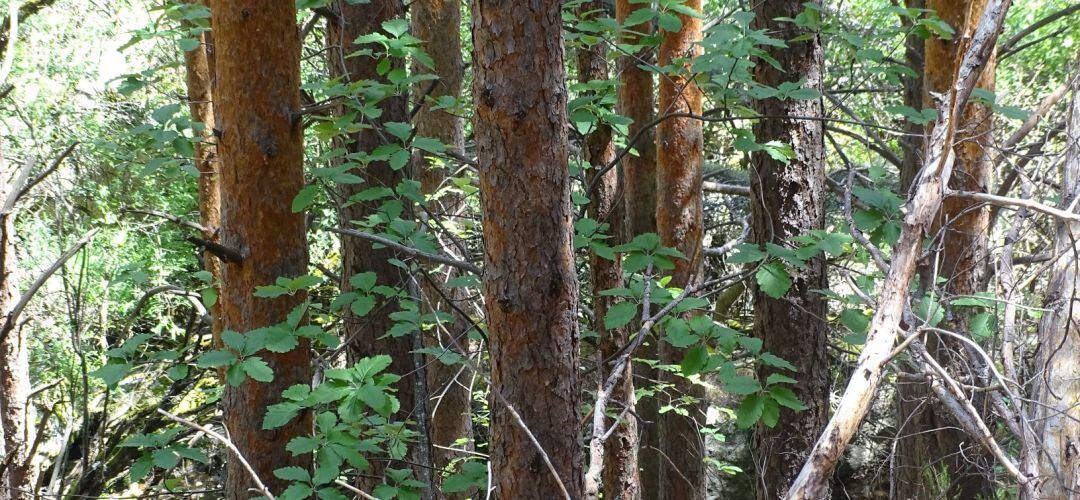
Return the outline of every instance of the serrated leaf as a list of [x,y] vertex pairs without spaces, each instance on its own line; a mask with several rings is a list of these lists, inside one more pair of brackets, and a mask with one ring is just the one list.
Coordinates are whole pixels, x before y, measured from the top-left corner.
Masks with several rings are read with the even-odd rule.
[[197,366],[200,368],[205,368],[218,367],[230,365],[236,361],[236,357],[232,352],[223,350],[215,350],[202,354],[197,361]]
[[650,8],[640,8],[630,13],[624,20],[623,27],[633,27],[649,21],[656,17],[657,12]]
[[686,348],[700,341],[700,337],[690,332],[688,323],[684,319],[674,317],[667,320],[665,326],[665,333],[664,340],[675,347],[682,348]]
[[795,372],[797,368],[789,362],[768,352],[759,355],[758,360],[765,365],[788,370]]
[[780,410],[776,401],[771,398],[761,398],[762,403],[762,410],[760,419],[763,424],[770,428],[775,427],[780,417]]
[[171,450],[169,449],[160,449],[152,451],[152,459],[155,466],[165,469],[170,469],[176,466],[179,462],[180,457]]
[[785,375],[778,373],[774,373],[769,375],[766,381],[766,386],[770,386],[776,384],[793,384],[797,383],[797,380]]
[[308,208],[314,201],[319,191],[318,187],[314,184],[310,184],[301,189],[301,190],[294,198],[292,202],[291,209],[293,213],[297,213],[302,212]]
[[316,438],[304,436],[299,436],[290,440],[285,449],[294,455],[294,456],[313,452],[319,447],[320,441]]
[[707,350],[704,346],[698,345],[687,350],[680,364],[680,369],[683,375],[688,376],[698,373],[705,367],[708,361],[709,357]]
[[286,402],[268,406],[262,425],[263,430],[275,429],[284,425],[297,416],[301,408],[297,403]]
[[132,463],[129,473],[130,478],[133,483],[137,483],[147,475],[153,467],[153,461],[149,453],[144,453],[139,459]]
[[735,253],[726,258],[726,262],[733,264],[742,264],[760,261],[768,255],[756,245],[743,243],[745,244],[740,244],[735,247]]
[[769,393],[776,402],[780,405],[796,411],[801,411],[806,409],[806,406],[802,403],[791,389],[783,386],[773,386],[768,389]]
[[683,26],[683,22],[676,14],[669,12],[661,12],[657,19],[657,24],[662,30],[673,33],[681,30]]
[[300,467],[292,466],[290,467],[285,467],[274,470],[274,476],[280,479],[288,481],[309,482],[310,480],[310,473],[305,469]]
[[759,392],[761,388],[757,380],[751,377],[739,375],[735,375],[724,381],[724,387],[726,391],[735,394],[744,395],[753,394]]
[[252,357],[245,359],[242,365],[245,373],[254,380],[261,382],[269,382],[273,380],[274,376],[273,371],[265,361],[259,357]]
[[637,304],[630,302],[621,302],[614,305],[608,310],[603,319],[605,328],[610,329],[615,329],[620,328],[628,324],[637,316],[638,308]]
[[487,468],[482,462],[470,461],[462,464],[460,472],[449,476],[442,482],[442,491],[449,493],[456,493],[465,492],[474,488],[482,488],[486,486],[487,482]]
[[762,291],[771,297],[779,299],[786,295],[792,284],[791,279],[783,265],[779,262],[771,262],[760,267],[755,276],[758,284]]
[[91,376],[101,379],[107,386],[114,386],[126,376],[131,371],[132,365],[125,363],[119,364],[108,364],[104,365],[90,373]]
[[764,407],[764,400],[757,394],[752,394],[743,399],[736,411],[736,422],[738,427],[742,429],[747,429],[754,425],[761,417]]

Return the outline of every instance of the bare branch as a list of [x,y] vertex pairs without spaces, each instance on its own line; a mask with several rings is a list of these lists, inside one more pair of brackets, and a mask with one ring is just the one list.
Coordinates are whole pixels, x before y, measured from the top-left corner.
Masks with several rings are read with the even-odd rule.
[[239,450],[229,439],[217,432],[211,429],[170,413],[160,408],[155,411],[173,421],[185,426],[202,432],[228,448],[248,472],[260,493],[270,500],[275,500],[276,497],[271,493]]
[[7,317],[3,326],[0,330],[0,342],[4,341],[8,335],[14,328],[18,318],[30,301],[50,277],[72,257],[93,239],[99,231],[99,228],[94,228],[87,233],[70,248],[53,262],[49,267],[38,276],[23,295]]
[[447,256],[429,253],[395,242],[387,238],[359,231],[341,228],[329,227],[325,227],[326,230],[337,234],[364,239],[379,244],[392,248],[411,257],[442,264],[461,269],[479,275],[483,274],[480,267],[468,262],[457,260]]

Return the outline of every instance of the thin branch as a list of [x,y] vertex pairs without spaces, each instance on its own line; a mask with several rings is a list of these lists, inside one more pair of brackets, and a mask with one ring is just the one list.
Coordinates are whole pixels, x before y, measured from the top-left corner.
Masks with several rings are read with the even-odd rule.
[[243,456],[238,448],[226,437],[209,428],[170,413],[160,408],[155,411],[160,414],[173,421],[185,426],[202,432],[219,442],[230,450],[243,466],[249,474],[255,484],[256,488],[269,500],[275,500],[275,496],[269,490],[261,480],[250,464]]
[[14,200],[16,203],[22,198],[29,193],[30,190],[58,169],[61,164],[75,149],[80,143],[74,142],[63,151],[53,162],[49,167],[33,179],[26,183],[16,194]]
[[81,249],[91,241],[101,228],[94,228],[87,233],[70,248],[53,262],[49,267],[38,276],[23,295],[7,317],[3,326],[0,330],[0,343],[6,340],[9,333],[13,330],[18,318],[30,301],[50,277]]
[[750,197],[750,188],[746,186],[713,182],[706,181],[701,185],[704,192],[746,197]]
[[150,216],[160,218],[174,223],[180,226],[195,230],[207,235],[212,232],[210,229],[197,223],[189,221],[173,215],[162,212],[151,210],[126,208],[122,208],[120,212]]
[[1075,13],[1080,10],[1080,2],[1053,13],[1033,23],[1015,34],[999,45],[997,50],[1000,58],[1012,51],[1013,47],[1021,40],[1028,35],[1041,28],[1057,20]]
[[364,232],[349,229],[330,227],[324,227],[325,230],[338,234],[362,239],[386,246],[412,257],[432,262],[443,264],[470,272],[477,275],[482,275],[482,269],[471,263],[457,260],[447,256],[429,253],[395,242],[387,238]]
[[1075,222],[1080,222],[1080,215],[1069,211],[1063,210],[1035,201],[1027,199],[1008,197],[976,192],[947,190],[945,194],[949,197],[964,198],[982,202],[997,206],[1010,207],[1022,207],[1033,211],[1042,213],[1056,217],[1060,219]]

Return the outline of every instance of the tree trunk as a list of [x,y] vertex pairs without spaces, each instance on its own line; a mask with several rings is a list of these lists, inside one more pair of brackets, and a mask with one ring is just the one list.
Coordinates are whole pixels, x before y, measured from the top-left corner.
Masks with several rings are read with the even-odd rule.
[[[620,166],[623,190],[620,196],[623,215],[623,236],[628,239],[640,234],[656,232],[656,144],[652,128],[641,130],[655,118],[655,102],[653,74],[639,66],[652,62],[653,52],[649,49],[643,49],[636,53],[621,55],[618,60],[620,85],[617,92],[617,112],[633,120],[627,131],[629,138],[641,134],[635,144],[629,144],[637,153],[623,157]],[[658,498],[660,471],[662,467],[659,454],[657,398],[649,397],[637,403],[638,413],[644,426],[639,445],[641,492],[642,498]],[[653,26],[647,22],[620,32],[620,43],[630,45],[639,43],[642,34],[650,34]],[[628,0],[615,0],[616,19],[622,25],[629,14],[646,5],[632,3]],[[657,378],[656,370],[646,364],[634,364],[633,371],[635,378],[648,385]],[[658,355],[657,342],[650,342],[640,347],[640,357],[647,359],[656,359]]]
[[[622,415],[617,419],[605,419],[605,427],[618,426],[604,442],[602,480],[603,498],[612,499],[636,500],[641,498],[640,481],[637,458],[639,445],[637,421],[633,415],[635,402],[632,365],[627,362],[620,381],[613,391],[609,408],[612,415]],[[589,217],[609,228],[609,235],[619,242],[627,241],[622,222],[623,215],[619,197],[621,191],[618,170],[612,169],[598,176],[598,171],[614,160],[616,152],[611,126],[598,122],[585,139],[585,153],[590,166],[588,184],[595,186],[589,197]],[[599,338],[597,358],[598,366],[597,373],[601,386],[607,378],[605,360],[612,359],[629,340],[626,327],[609,330],[604,326],[603,319],[615,298],[601,295],[602,291],[623,287],[623,275],[620,260],[607,260],[590,250],[590,264],[594,326]],[[579,79],[582,83],[608,80],[607,50],[604,42],[579,48],[577,56]],[[595,18],[604,8],[603,0],[592,0],[578,5],[578,14],[582,20]],[[595,489],[586,484],[587,493],[591,494]],[[591,462],[598,457],[590,457]]]
[[[0,487],[8,488],[1,496],[14,499],[32,498],[36,480],[28,449],[34,438],[34,408],[28,401],[31,389],[29,366],[29,339],[18,325],[13,324],[0,343],[0,429],[2,433],[4,454],[0,461],[10,460],[7,465],[6,472],[0,479]],[[7,324],[10,316],[21,297],[18,281],[15,223],[16,212],[12,210],[6,213],[0,213],[0,327]],[[14,171],[4,169],[0,174],[0,211],[9,196],[14,196],[19,187],[11,184],[18,181]],[[0,155],[0,168],[8,164]]]
[[[561,492],[541,453],[545,453],[571,499],[581,498],[583,490],[580,444],[577,317],[578,286],[571,243],[572,229],[566,134],[567,118],[561,12],[561,1],[503,2],[476,0],[472,3],[476,74],[473,92],[476,100],[475,131],[479,165],[485,259],[483,290],[488,321],[493,390],[490,449],[493,483],[498,498],[549,499]],[[534,445],[502,400],[513,406],[544,452]]]
[[[202,234],[205,240],[218,243],[217,229],[220,225],[220,191],[217,153],[215,148],[213,131],[216,125],[213,102],[214,60],[212,32],[207,31],[198,34],[199,48],[184,52],[187,96],[190,113],[194,122],[202,123],[203,129],[198,133],[199,141],[195,148],[195,165],[199,172],[198,189],[198,200],[202,226],[207,229],[207,234]],[[211,251],[203,251],[203,268],[212,275],[215,290],[220,284],[222,262]],[[213,340],[220,347],[221,321],[221,301],[216,301],[210,308]],[[187,0],[188,3],[206,5],[206,0]]]
[[[672,118],[658,124],[656,131],[657,153],[657,192],[656,225],[663,245],[675,248],[685,254],[687,260],[677,260],[670,285],[678,287],[693,285],[700,277],[703,258],[702,248],[703,220],[702,204],[703,144],[702,121],[688,118]],[[659,415],[659,433],[661,456],[659,491],[661,498],[684,499],[703,498],[705,493],[704,448],[698,420],[702,414],[700,402],[704,395],[703,390],[683,377],[669,373],[661,373],[661,379],[674,385],[672,397],[689,396],[698,400],[687,408],[689,416],[684,417],[673,411]],[[664,32],[659,54],[659,65],[663,67],[679,63],[679,69],[672,74],[660,75],[659,110],[660,116],[671,113],[687,113],[700,114],[702,109],[702,93],[699,87],[689,79],[689,59],[697,54],[701,33],[701,18],[679,14],[682,25],[678,32]],[[659,346],[660,361],[665,364],[679,364],[685,351],[660,341]],[[700,12],[701,0],[689,0],[683,5]]]
[[[799,471],[818,434],[829,420],[830,375],[826,347],[829,332],[826,303],[820,291],[828,288],[824,256],[807,261],[805,269],[788,268],[793,284],[784,297],[774,298],[754,287],[754,335],[763,341],[763,350],[774,354],[797,366],[797,382],[792,388],[808,409],[798,412],[782,407],[777,425],[771,428],[759,423],[753,442],[761,476],[757,483],[757,499],[781,499]],[[823,122],[785,118],[789,116],[822,117],[823,110],[821,98],[805,100],[769,98],[755,102],[755,109],[761,116],[776,117],[758,121],[753,128],[757,142],[778,141],[792,146],[795,156],[786,164],[761,151],[754,153],[751,160],[751,210],[754,243],[764,246],[767,242],[787,247],[793,239],[824,227],[826,190],[824,164]],[[766,30],[772,37],[787,41],[806,35],[806,40],[788,42],[787,48],[768,48],[769,55],[779,62],[780,70],[761,60],[755,67],[755,81],[763,86],[776,87],[786,82],[804,82],[802,87],[822,91],[823,51],[818,33],[808,33],[793,23],[775,20],[780,17],[795,18],[804,8],[801,3],[782,0],[767,0],[755,4],[755,29]],[[757,372],[762,381],[778,370],[762,365]]]
[[[278,277],[293,277],[306,274],[308,262],[304,218],[290,210],[292,200],[304,185],[302,121],[297,118],[300,111],[300,45],[294,2],[235,1],[215,3],[211,18],[215,30],[217,87],[215,94],[221,134],[218,151],[221,161],[221,245],[240,251],[244,260],[223,265],[222,308],[223,328],[241,333],[286,321],[286,315],[304,299],[300,294],[271,299],[253,297],[256,286],[272,284]],[[304,339],[299,346],[286,354],[258,353],[274,372],[273,382],[262,383],[249,379],[238,387],[227,386],[223,399],[226,426],[231,438],[262,481],[279,494],[286,483],[272,475],[275,469],[287,466],[309,467],[311,454],[294,456],[285,449],[290,439],[311,432],[310,412],[273,431],[260,430],[267,406],[280,402],[282,391],[295,384],[310,385],[312,374],[308,342]],[[239,460],[232,456],[227,463],[226,497],[232,499],[250,498],[252,482]]]
[[[905,37],[905,58],[908,68],[912,71],[912,75],[903,77],[904,90],[903,94],[904,104],[914,109],[922,109],[924,102],[925,42],[923,38],[914,32],[913,24],[907,17],[902,17],[901,21],[906,28],[912,31]],[[902,196],[907,193],[922,164],[925,126],[906,120],[904,127],[906,134],[898,140],[903,154],[900,175],[900,192]],[[918,9],[925,9],[925,0],[907,0],[903,3],[907,8]]]
[[[1075,241],[1080,230],[1080,224],[1059,219],[1057,223],[1054,254],[1063,256],[1054,265],[1044,305],[1050,311],[1045,313],[1039,325],[1037,360],[1036,366],[1046,371],[1035,380],[1037,399],[1036,433],[1041,436],[1042,451],[1039,455],[1040,490],[1039,499],[1060,500],[1073,498],[1080,487],[1080,456],[1076,453],[1080,439],[1080,408],[1075,404],[1080,398],[1080,389],[1076,382],[1080,377],[1080,332],[1077,323],[1080,319],[1080,308],[1076,304],[1078,280]],[[1080,212],[1076,202],[1080,194],[1080,91],[1074,90],[1067,130],[1067,149],[1062,176],[1062,193],[1060,208],[1074,212]]]
[[[902,498],[924,498],[934,495],[932,478],[941,473],[947,474],[950,494],[965,498],[991,494],[994,487],[971,462],[979,460],[981,452],[948,417],[948,411],[935,402],[929,387],[921,383],[898,383],[898,422],[907,422],[900,431],[897,443],[894,492]],[[924,294],[934,289],[938,276],[945,278],[945,293],[957,295],[969,295],[979,291],[980,276],[988,251],[989,209],[981,203],[960,197],[946,197],[930,234],[939,236],[937,257],[924,260],[920,267],[920,291]],[[953,27],[957,34],[949,41],[935,36],[925,40],[923,108],[934,107],[931,93],[941,94],[953,86],[957,68],[963,55],[965,35],[973,31],[985,8],[986,0],[929,0],[926,5]],[[973,102],[965,107],[958,119],[954,171],[948,187],[955,190],[988,192],[991,173],[992,113],[986,106]],[[926,348],[944,365],[963,347],[952,341],[943,341],[930,336],[926,340]],[[992,53],[975,87],[993,91],[996,59]],[[962,318],[950,318],[950,330],[963,331],[965,323]]]
[[[463,119],[445,110],[432,110],[432,104],[440,97],[461,98],[464,73],[460,39],[461,3],[456,0],[417,0],[410,5],[411,34],[424,42],[424,48],[434,63],[434,68],[428,68],[417,62],[413,74],[434,73],[438,78],[437,82],[421,82],[414,87],[414,94],[421,103],[415,118],[417,136],[437,138],[457,154],[464,154]],[[448,365],[430,356],[427,372],[429,395],[430,432],[435,466],[444,470],[456,459],[466,455],[445,448],[472,449],[471,397],[469,379],[471,374],[460,365]],[[454,320],[424,340],[429,346],[462,354],[455,345],[468,345],[467,333],[471,327],[469,320],[450,308],[442,297],[455,301],[467,300],[466,291],[459,287],[445,287],[445,281],[461,274],[455,268],[432,274],[435,284],[423,281],[423,290],[430,308],[450,313]],[[446,164],[419,156],[414,163],[417,167],[415,177],[421,181],[422,192],[429,197],[434,195],[444,186],[451,171]],[[461,196],[455,193],[447,193],[429,201],[426,214],[445,214],[451,222],[464,205]],[[466,498],[470,491],[456,495],[447,493],[447,498]],[[469,440],[464,445],[456,443],[460,439]],[[446,336],[458,337],[456,342]]]

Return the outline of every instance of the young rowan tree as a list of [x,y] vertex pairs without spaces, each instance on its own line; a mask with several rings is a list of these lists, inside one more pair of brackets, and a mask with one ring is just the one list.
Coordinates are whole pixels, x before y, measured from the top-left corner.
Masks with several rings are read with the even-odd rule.
[[[654,74],[643,67],[655,59],[654,51],[647,47],[633,53],[625,53],[618,57],[618,76],[620,84],[617,91],[617,111],[633,121],[627,128],[628,137],[639,137],[634,143],[626,145],[637,153],[624,156],[618,168],[621,176],[622,192],[619,199],[622,213],[622,235],[628,239],[641,234],[656,232],[656,148],[654,129],[646,126],[655,118]],[[641,486],[641,493],[644,498],[657,498],[661,466],[657,425],[653,425],[642,432],[639,454]],[[643,36],[652,34],[653,26],[650,21],[620,31],[619,42],[628,45],[640,44]],[[636,406],[642,422],[658,423],[658,406],[655,398],[645,398]],[[615,0],[616,21],[623,25],[628,16],[645,5],[634,3],[630,0]],[[645,364],[636,364],[633,369],[635,377],[646,380],[657,380],[656,371]],[[651,342],[641,347],[641,357],[655,360],[658,354],[656,342]]]
[[[611,126],[598,122],[585,138],[585,155],[590,167],[588,182],[593,188],[589,195],[588,216],[598,223],[607,225],[615,241],[626,242],[627,236],[623,230],[623,205],[618,198],[622,191],[619,173],[615,168],[599,173],[616,158],[616,147]],[[601,484],[589,484],[599,478],[586,477],[586,492],[588,496],[602,490],[604,498],[620,498],[630,500],[641,498],[638,458],[639,437],[636,418],[630,417],[617,420],[605,420],[605,426],[617,426],[604,442]],[[601,295],[602,291],[623,287],[623,274],[620,259],[609,260],[590,250],[589,260],[591,277],[593,313],[596,319],[594,327],[599,337],[598,360],[611,360],[628,341],[627,327],[607,329],[603,319],[615,301],[614,297]],[[608,76],[607,51],[603,42],[578,48],[577,59],[579,79],[582,83],[607,80]],[[632,367],[628,362],[614,391],[610,406],[615,412],[626,414],[623,410],[634,405],[634,388]],[[604,1],[592,0],[578,5],[578,15],[584,20],[602,16],[604,11]],[[597,369],[598,379],[602,384],[608,376],[601,361],[601,369]],[[599,457],[590,457],[591,464]]]
[[[430,68],[419,62],[414,63],[413,74],[433,73],[438,80],[415,84],[413,91],[418,107],[414,122],[417,136],[437,138],[456,154],[464,154],[464,119],[448,109],[435,109],[435,104],[443,97],[461,99],[465,67],[462,54],[460,29],[461,19],[461,2],[457,0],[418,0],[410,4],[411,34],[424,42],[423,47],[435,66]],[[443,470],[455,459],[462,457],[466,454],[448,448],[471,450],[473,437],[471,399],[468,380],[472,375],[460,365],[445,364],[431,356],[427,368],[427,386],[431,398],[429,403],[430,431],[435,466]],[[440,221],[444,226],[458,223],[454,215],[463,212],[464,198],[456,192],[443,193],[452,173],[452,166],[438,160],[431,161],[422,155],[414,157],[414,178],[420,181],[422,193],[430,197],[439,195],[425,206],[425,217],[432,218],[444,213],[450,216]],[[430,274],[435,283],[424,280],[422,287],[426,301],[430,308],[448,312],[452,309],[442,298],[461,303],[468,300],[467,291],[460,287],[448,287],[444,284],[461,273],[451,268]],[[435,329],[425,340],[430,347],[462,354],[457,345],[465,346],[469,341],[466,335],[472,327],[468,319],[456,310],[452,310],[452,320]],[[448,498],[466,498],[469,492],[457,494],[445,493]],[[469,440],[464,445],[456,443],[461,439]]]

